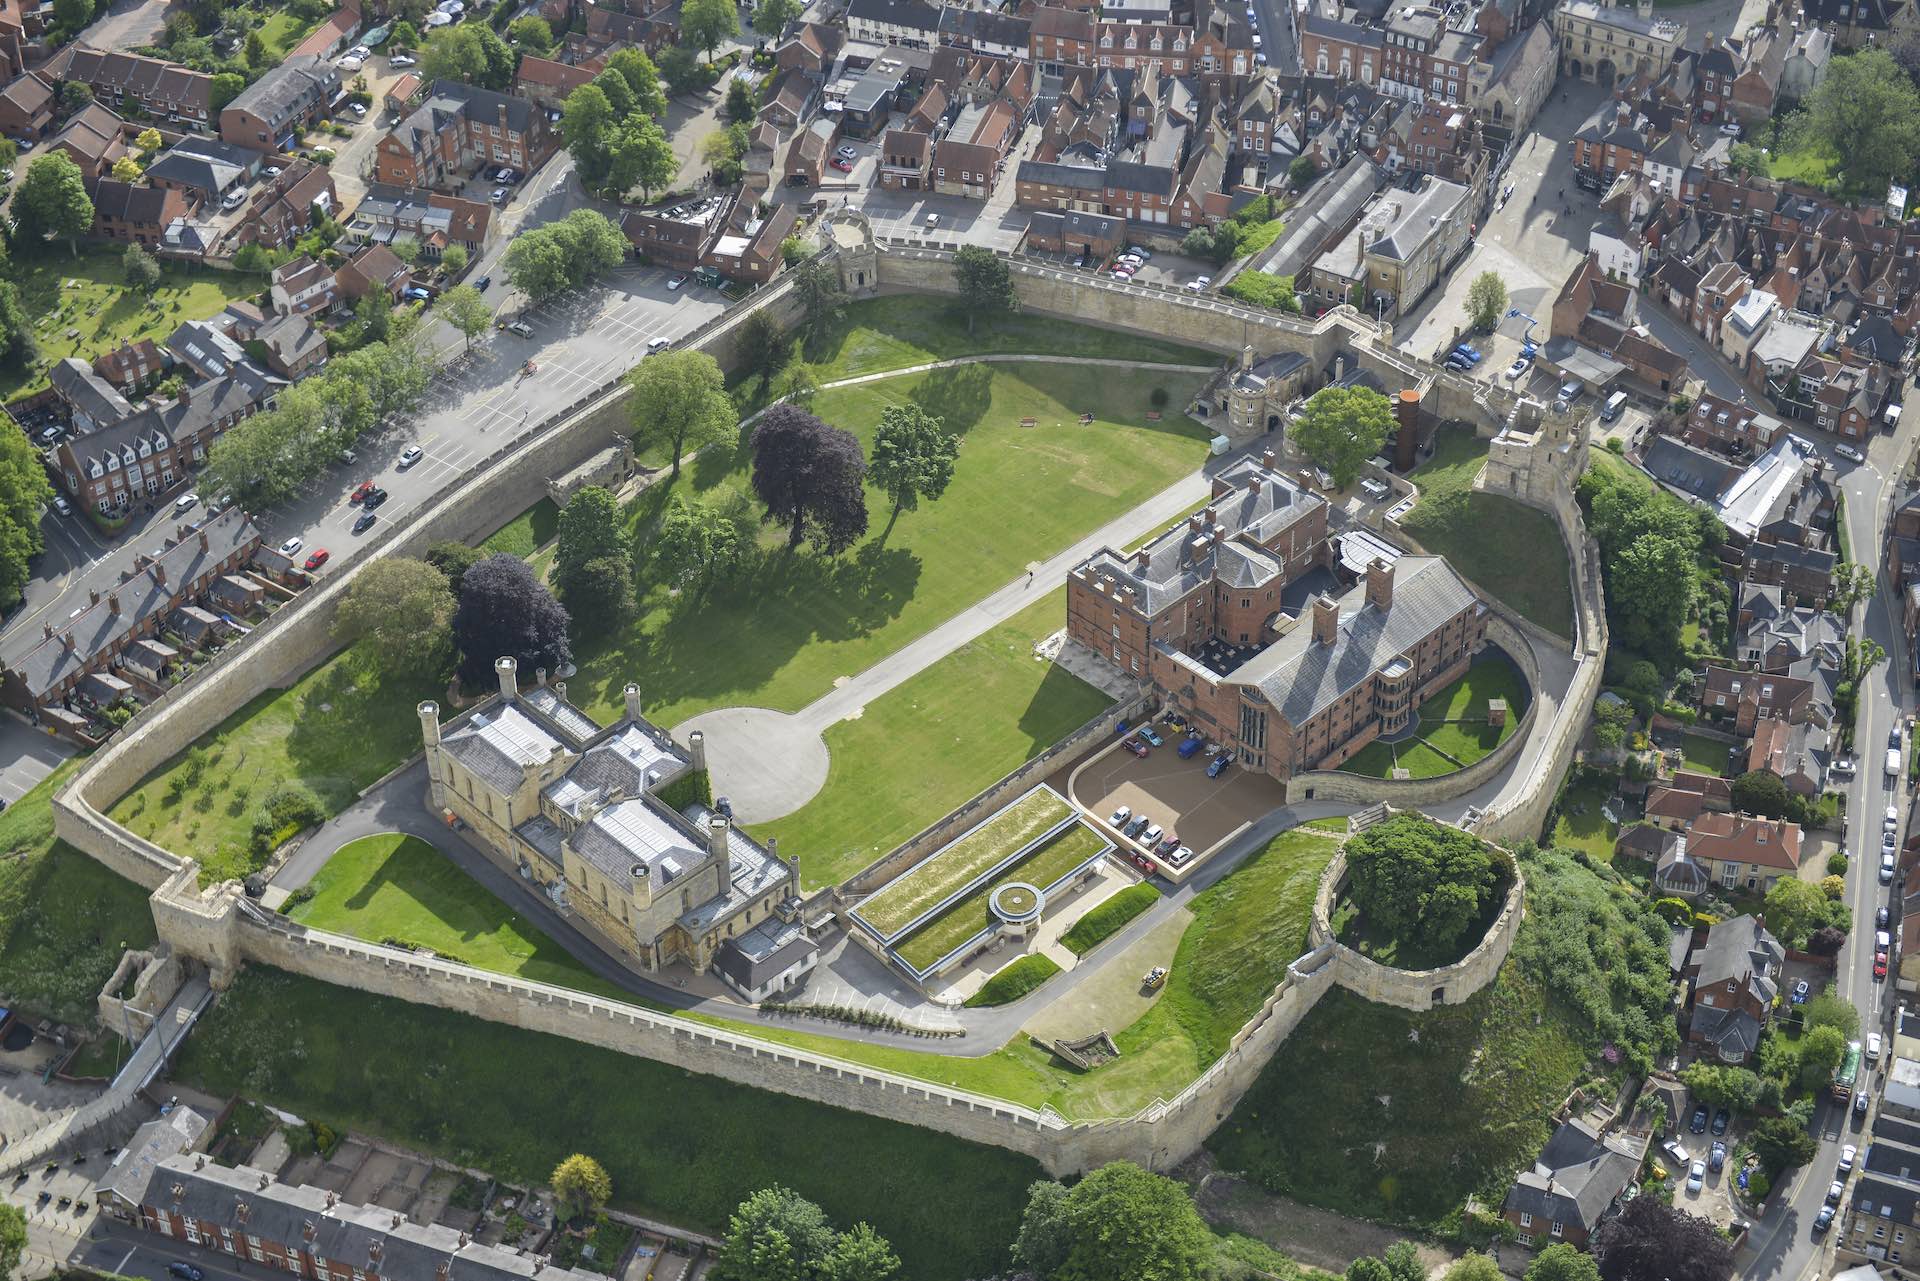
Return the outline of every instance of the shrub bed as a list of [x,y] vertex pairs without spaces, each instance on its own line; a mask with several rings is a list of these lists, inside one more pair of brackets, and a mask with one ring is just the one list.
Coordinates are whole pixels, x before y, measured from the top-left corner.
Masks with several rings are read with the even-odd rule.
[[1151,883],[1142,882],[1126,888],[1091,909],[1062,936],[1062,943],[1077,955],[1084,955],[1152,906],[1162,896]]
[[965,1004],[974,1008],[1009,1004],[1031,993],[1060,971],[1060,967],[1047,956],[1030,953],[1015,960],[993,975]]

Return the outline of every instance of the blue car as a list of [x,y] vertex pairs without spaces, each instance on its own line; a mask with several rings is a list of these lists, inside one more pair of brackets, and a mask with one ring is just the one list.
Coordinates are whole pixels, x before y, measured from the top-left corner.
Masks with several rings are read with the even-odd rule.
[[1189,737],[1182,741],[1178,749],[1178,756],[1182,759],[1189,759],[1198,752],[1203,744],[1203,739],[1196,737]]
[[429,300],[432,296],[425,288],[411,287],[404,291],[404,296],[407,300],[424,302]]
[[1138,732],[1139,737],[1143,739],[1153,747],[1157,748],[1163,745],[1164,741],[1156,731],[1150,726],[1142,726]]
[[1213,758],[1206,771],[1209,778],[1216,778],[1223,772],[1230,762],[1231,758],[1224,753]]
[[1471,364],[1476,363],[1482,358],[1482,354],[1466,343],[1461,343],[1454,348],[1451,354],[1458,356]]

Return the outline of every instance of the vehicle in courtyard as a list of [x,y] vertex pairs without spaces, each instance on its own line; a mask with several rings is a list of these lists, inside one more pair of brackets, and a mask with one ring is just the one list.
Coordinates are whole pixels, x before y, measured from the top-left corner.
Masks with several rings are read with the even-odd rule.
[[1168,969],[1164,966],[1153,966],[1143,978],[1143,987],[1149,991],[1156,991],[1165,985],[1168,975]]
[[1147,741],[1153,747],[1161,747],[1164,743],[1163,738],[1149,725],[1143,725],[1138,732],[1140,737]]
[[1230,765],[1231,757],[1223,753],[1213,758],[1208,767],[1206,773],[1209,778],[1216,778]]
[[1204,291],[1210,287],[1212,279],[1208,276],[1203,275],[1196,277],[1185,286],[1188,290],[1196,293]]
[[416,65],[416,59],[408,55],[401,54],[392,56],[389,60],[389,66],[393,68],[404,68]]
[[1123,748],[1137,757],[1144,758],[1150,754],[1150,749],[1137,738],[1131,736],[1123,741]]
[[505,325],[506,331],[525,339],[531,339],[534,335],[533,329],[523,321],[516,321]]
[[495,205],[504,206],[510,201],[510,190],[505,187],[497,187],[492,191],[490,199]]
[[1523,357],[1517,359],[1508,367],[1503,376],[1508,382],[1514,382],[1525,376],[1531,366],[1531,362]]
[[1178,746],[1177,753],[1181,759],[1189,759],[1197,753],[1204,744],[1204,740],[1197,736],[1191,736],[1183,740]]
[[1717,1137],[1725,1134],[1730,1124],[1731,1116],[1729,1109],[1721,1107],[1714,1114],[1710,1128],[1712,1134]]
[[832,168],[838,171],[849,173],[853,170],[854,165],[851,160],[844,158],[836,157],[830,163]]
[[1858,449],[1846,443],[1835,444],[1834,452],[1841,457],[1856,463],[1865,463],[1865,455]]
[[1684,1169],[1690,1165],[1692,1158],[1685,1148],[1680,1145],[1677,1140],[1669,1139],[1661,1145],[1662,1152],[1678,1167]]
[[279,547],[280,554],[290,558],[299,552],[304,545],[304,540],[298,536],[294,536],[285,540]]
[[1190,847],[1183,845],[1174,850],[1168,858],[1169,862],[1176,867],[1184,866],[1193,856],[1193,852]]
[[1726,1144],[1716,1141],[1711,1147],[1708,1160],[1708,1166],[1711,1171],[1717,1173],[1723,1169],[1727,1154]]
[[1709,1121],[1710,1111],[1706,1104],[1702,1103],[1696,1106],[1690,1117],[1689,1124],[1689,1132],[1696,1134],[1705,1133]]
[[1148,815],[1141,814],[1136,816],[1123,828],[1123,834],[1130,839],[1138,836],[1152,822]]
[[1456,345],[1450,354],[1458,355],[1472,363],[1477,363],[1484,357],[1481,352],[1467,343],[1463,342]]
[[1129,806],[1121,805],[1113,811],[1108,821],[1109,825],[1117,829],[1122,829],[1132,816],[1132,812]]
[[685,286],[689,278],[686,273],[679,273],[668,280],[667,287],[670,292],[677,292]]
[[1159,823],[1151,823],[1140,835],[1139,839],[1142,845],[1150,850],[1156,848],[1164,835],[1164,829]]
[[1570,405],[1579,398],[1583,390],[1582,385],[1576,381],[1567,381],[1559,390],[1556,399],[1564,405]]
[[1803,1004],[1809,999],[1810,991],[1810,983],[1803,978],[1795,984],[1789,1000],[1793,1004]]
[[1704,1185],[1705,1167],[1703,1162],[1696,1161],[1691,1164],[1686,1182],[1686,1188],[1689,1193],[1696,1194],[1702,1191]]
[[1171,854],[1178,848],[1180,843],[1178,835],[1172,831],[1168,831],[1158,843],[1154,852],[1163,857]]
[[328,550],[322,548],[313,550],[304,561],[304,569],[310,572],[317,570],[324,566],[330,558],[330,554]]

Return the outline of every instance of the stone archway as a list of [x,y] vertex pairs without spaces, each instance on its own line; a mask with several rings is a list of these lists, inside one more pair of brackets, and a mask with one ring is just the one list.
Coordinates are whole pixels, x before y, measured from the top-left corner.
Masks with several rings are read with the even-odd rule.
[[1609,59],[1602,59],[1595,65],[1595,79],[1603,89],[1611,89],[1616,77],[1616,69],[1614,63]]

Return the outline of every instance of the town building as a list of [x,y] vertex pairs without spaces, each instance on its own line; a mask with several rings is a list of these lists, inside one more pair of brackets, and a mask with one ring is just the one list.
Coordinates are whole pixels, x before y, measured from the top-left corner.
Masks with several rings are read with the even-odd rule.
[[88,86],[97,102],[117,112],[134,113],[176,126],[206,130],[211,125],[212,76],[169,62],[139,54],[115,51],[101,52],[76,41],[60,51],[33,73],[52,85],[79,83]]
[[461,181],[479,171],[502,166],[526,172],[543,162],[557,146],[548,127],[548,113],[528,100],[448,80],[436,81],[424,102],[377,143],[374,163],[376,181],[403,187],[457,187]]
[[1605,5],[1593,0],[1565,0],[1553,10],[1552,27],[1560,52],[1561,74],[1611,87],[1617,79],[1653,75],[1665,70],[1686,41],[1687,27],[1679,21],[1645,15],[1636,7]]
[[1375,316],[1396,318],[1412,308],[1441,280],[1446,270],[1469,248],[1473,213],[1468,187],[1430,175],[1412,192],[1393,187],[1375,197],[1352,230],[1314,262],[1300,286],[1330,298],[1358,298],[1362,310]]
[[[515,660],[504,656],[496,662],[500,691],[442,728],[435,703],[419,705],[434,808],[464,822],[487,857],[511,873],[531,878],[560,909],[571,912],[631,965],[650,974],[680,961],[702,974],[722,955],[742,954],[722,964],[721,973],[757,977],[754,987],[799,976],[818,950],[804,947],[789,952],[781,976],[770,976],[755,965],[806,936],[798,923],[798,863],[785,862],[697,802],[678,810],[662,799],[662,790],[705,764],[697,739],[689,755],[642,716],[638,686],[626,686],[624,718],[604,728],[566,700],[564,686],[547,684],[543,670],[532,688],[520,690]],[[780,939],[772,952],[762,954],[768,933]]]
[[1744,915],[1710,926],[1705,941],[1688,960],[1687,1039],[1711,1052],[1722,1062],[1741,1065],[1753,1054],[1771,1017],[1785,954],[1779,942],[1756,917]]
[[497,227],[489,204],[431,191],[373,183],[354,210],[346,228],[345,239],[354,244],[372,243],[390,246],[395,239],[408,235],[417,242],[424,258],[436,262],[450,245],[459,245],[475,257],[495,240]]
[[1521,1171],[1515,1178],[1504,1203],[1502,1215],[1512,1226],[1522,1247],[1563,1243],[1583,1249],[1603,1218],[1617,1209],[1618,1199],[1637,1174],[1641,1158],[1621,1137],[1601,1134],[1582,1119],[1563,1120],[1530,1168]]
[[235,146],[257,150],[293,151],[296,147],[299,134],[322,118],[342,93],[342,75],[337,67],[316,55],[294,55],[272,68],[225,106],[219,114],[220,137]]

